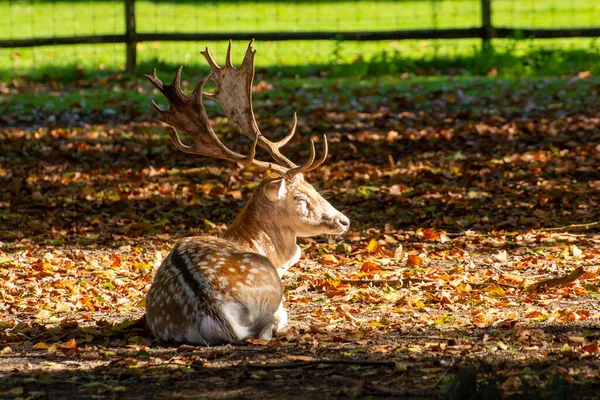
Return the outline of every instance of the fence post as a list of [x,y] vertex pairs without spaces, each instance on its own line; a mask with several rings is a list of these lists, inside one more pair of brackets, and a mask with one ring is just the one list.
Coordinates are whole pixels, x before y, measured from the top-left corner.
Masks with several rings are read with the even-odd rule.
[[135,74],[137,63],[136,57],[137,58],[136,50],[137,46],[135,8],[135,0],[124,0],[125,8],[125,26],[126,30],[125,34],[126,38],[126,72],[129,74]]
[[482,22],[482,50],[485,51],[489,50],[491,46],[491,40],[494,35],[494,29],[492,23],[492,17],[491,4],[492,0],[481,0],[481,8],[482,16],[481,14]]

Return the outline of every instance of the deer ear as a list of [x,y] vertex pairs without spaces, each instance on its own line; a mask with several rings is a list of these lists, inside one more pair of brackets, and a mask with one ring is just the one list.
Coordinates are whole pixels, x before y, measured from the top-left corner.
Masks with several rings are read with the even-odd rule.
[[265,186],[264,191],[267,197],[273,202],[281,200],[285,198],[287,191],[286,181],[282,178],[283,179],[277,179],[270,182]]

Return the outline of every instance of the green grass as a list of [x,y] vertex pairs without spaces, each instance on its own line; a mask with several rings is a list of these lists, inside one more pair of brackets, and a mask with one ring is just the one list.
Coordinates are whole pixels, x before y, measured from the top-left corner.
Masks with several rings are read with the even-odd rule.
[[[394,76],[381,76],[367,79],[345,78],[284,78],[264,77],[265,81],[272,85],[272,89],[258,92],[253,95],[255,111],[259,117],[272,112],[274,102],[278,117],[285,121],[297,110],[304,119],[303,113],[308,109],[334,103],[338,112],[349,112],[357,109],[356,98],[368,98],[370,102],[379,103],[394,97],[404,97],[408,103],[426,109],[431,106],[430,102],[445,98],[455,98],[458,90],[462,96],[481,97],[505,97],[508,92],[516,98],[525,97],[535,104],[548,105],[557,98],[574,104],[592,96],[600,84],[598,76],[585,79],[566,80],[559,77],[527,78],[523,79],[457,76],[453,77],[420,77],[405,79]],[[0,98],[0,106],[8,114],[27,115],[32,108],[48,115],[70,112],[84,115],[96,112],[108,112],[107,116],[119,113],[123,104],[129,107],[137,114],[155,115],[148,102],[152,99],[163,106],[166,101],[144,78],[134,82],[123,80],[107,81],[100,79],[93,84],[78,88],[68,84],[55,84],[48,87],[22,92],[16,90]],[[197,74],[183,73],[183,88],[190,91],[201,77]],[[212,117],[223,113],[214,102],[205,101],[208,114]],[[448,100],[446,106],[448,110],[464,106],[453,100]],[[161,75],[162,80],[168,81],[171,76]],[[488,108],[483,102],[479,107]]]
[[[248,32],[336,30],[341,31],[477,27],[480,23],[480,0],[328,1],[221,1],[211,2],[180,2],[136,1],[138,32]],[[466,73],[480,74],[487,72],[480,66],[489,56],[479,54],[480,40],[413,40],[352,43],[302,41],[256,43],[260,54],[256,61],[259,68],[270,68],[291,76],[325,70],[334,75],[358,75],[366,73],[424,72],[430,69],[447,73],[458,65],[454,60],[477,66],[467,68]],[[102,34],[119,34],[124,32],[124,8],[121,1],[39,1],[0,2],[0,35],[1,39]],[[0,78],[5,80],[17,75],[71,77],[74,69],[90,72],[114,71],[124,69],[124,45],[105,45],[54,46],[29,49],[0,49]],[[560,0],[493,0],[493,21],[496,26],[521,27],[586,27],[600,24],[600,2],[593,0],[574,0],[567,2]],[[547,49],[576,52],[581,56],[569,66],[559,63],[561,73],[593,68],[598,52],[595,41],[588,39],[524,41],[499,40],[495,42],[500,51],[494,54],[520,58]],[[194,68],[204,63],[198,52],[208,44],[218,54],[223,55],[225,43],[193,43],[148,42],[138,44],[138,55],[142,73],[154,65],[170,68],[174,65],[184,64]],[[498,73],[510,75],[555,73],[546,69],[548,65],[545,61],[536,68],[500,68]],[[243,54],[246,44],[236,44],[234,51],[237,59]],[[383,62],[398,64],[384,68],[365,67],[365,63],[383,66]],[[529,61],[513,61],[512,64],[525,64]],[[593,60],[586,60],[588,52]]]

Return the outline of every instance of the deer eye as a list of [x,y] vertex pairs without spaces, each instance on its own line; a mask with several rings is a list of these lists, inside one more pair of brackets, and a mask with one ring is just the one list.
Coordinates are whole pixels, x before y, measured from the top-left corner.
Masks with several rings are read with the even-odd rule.
[[299,203],[303,203],[305,204],[307,203],[307,199],[305,197],[301,196],[296,196],[295,199],[295,201]]

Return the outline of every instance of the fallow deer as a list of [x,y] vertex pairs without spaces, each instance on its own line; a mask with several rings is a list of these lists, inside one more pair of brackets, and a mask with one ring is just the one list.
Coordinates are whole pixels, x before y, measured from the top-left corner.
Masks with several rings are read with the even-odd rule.
[[[252,84],[254,76],[254,52],[251,41],[240,68],[234,68],[231,62],[231,45],[230,41],[224,67],[218,67],[207,48],[203,53],[212,70],[198,85],[192,93],[184,93],[181,88],[181,66],[171,84],[165,85],[154,72],[146,77],[168,100],[170,107],[166,110],[151,102],[163,121],[176,148],[184,152],[233,161],[247,166],[252,165],[256,170],[272,172],[259,185],[237,218],[220,237],[189,237],[178,242],[159,268],[147,296],[146,307],[146,318],[151,331],[162,340],[198,344],[240,343],[251,338],[270,340],[273,334],[287,323],[287,314],[283,307],[283,292],[281,277],[289,267],[299,260],[302,251],[296,242],[298,237],[345,233],[349,226],[349,220],[325,200],[304,178],[303,173],[313,170],[323,163],[327,155],[327,142],[324,136],[324,153],[315,161],[315,143],[311,140],[311,155],[303,165],[297,165],[281,154],[280,150],[294,136],[297,119],[295,114],[290,132],[284,139],[274,142],[266,139],[259,130],[252,109]],[[202,97],[217,100],[226,115],[253,142],[248,155],[242,155],[227,148],[218,138],[210,124],[203,102]],[[267,150],[274,162],[259,161],[254,158],[257,145]],[[203,93],[203,88],[211,74],[216,85],[215,93]],[[182,131],[194,141],[191,146],[181,142],[178,130]]]

